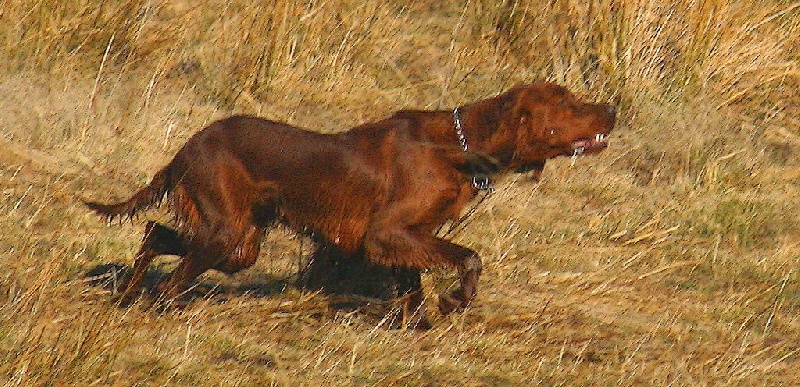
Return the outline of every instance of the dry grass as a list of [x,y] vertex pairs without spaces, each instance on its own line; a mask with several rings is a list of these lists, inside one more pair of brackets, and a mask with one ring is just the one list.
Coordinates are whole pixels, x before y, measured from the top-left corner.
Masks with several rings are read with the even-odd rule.
[[[537,2],[475,0],[464,2],[250,2],[233,0],[202,3],[117,0],[101,4],[80,0],[54,2],[11,0],[0,3],[0,134],[0,382],[16,385],[800,385],[800,225],[798,195],[800,172],[800,2],[610,0]],[[510,175],[455,239],[481,252],[486,266],[477,303],[466,312],[445,318],[432,314],[436,327],[425,334],[385,329],[380,307],[337,309],[338,300],[297,290],[290,282],[309,246],[278,230],[270,234],[257,267],[235,276],[206,275],[198,287],[199,298],[184,311],[157,312],[142,303],[123,310],[110,305],[108,292],[92,280],[113,279],[113,265],[128,265],[139,238],[141,223],[107,227],[78,204],[75,197],[120,198],[147,181],[193,133],[212,120],[234,112],[252,113],[322,131],[335,131],[406,108],[445,108],[495,94],[517,83],[543,79],[556,81],[592,99],[619,102],[623,112],[610,149],[598,157],[551,162],[541,183]],[[432,296],[455,282],[452,272],[426,274],[424,282]],[[151,275],[163,275],[175,262],[163,258]]]

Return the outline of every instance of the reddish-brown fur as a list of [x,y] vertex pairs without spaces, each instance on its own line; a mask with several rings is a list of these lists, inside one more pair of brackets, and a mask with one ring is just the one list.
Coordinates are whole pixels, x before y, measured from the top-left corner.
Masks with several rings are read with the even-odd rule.
[[413,306],[421,304],[419,270],[447,264],[458,269],[462,287],[441,299],[440,309],[444,314],[466,306],[474,299],[482,262],[474,251],[433,235],[435,230],[449,220],[458,218],[463,208],[479,192],[472,182],[473,173],[532,171],[539,174],[547,159],[576,153],[574,149],[582,146],[588,152],[602,150],[606,144],[604,137],[614,128],[615,110],[611,105],[583,103],[562,87],[544,82],[518,87],[496,97],[460,107],[458,113],[468,150],[462,149],[452,111],[401,111],[386,119],[368,123],[339,134],[321,134],[254,117],[235,116],[214,123],[193,136],[166,167],[159,171],[150,183],[125,202],[114,204],[86,203],[92,210],[109,217],[128,217],[166,197],[170,212],[175,216],[174,229],[153,222],[147,223],[144,240],[121,298],[128,300],[134,295],[150,262],[156,255],[169,254],[183,257],[177,269],[157,288],[170,298],[179,295],[191,281],[210,268],[232,274],[255,264],[264,230],[278,221],[299,232],[314,234],[316,239],[335,246],[346,253],[362,253],[370,260],[381,265],[411,268],[416,276],[408,290]]

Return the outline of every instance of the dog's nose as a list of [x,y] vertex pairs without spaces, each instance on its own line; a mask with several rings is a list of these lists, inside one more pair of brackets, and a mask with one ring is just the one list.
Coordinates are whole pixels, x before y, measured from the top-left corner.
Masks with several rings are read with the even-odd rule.
[[615,116],[616,114],[617,109],[616,108],[614,105],[608,105],[607,110],[610,115]]

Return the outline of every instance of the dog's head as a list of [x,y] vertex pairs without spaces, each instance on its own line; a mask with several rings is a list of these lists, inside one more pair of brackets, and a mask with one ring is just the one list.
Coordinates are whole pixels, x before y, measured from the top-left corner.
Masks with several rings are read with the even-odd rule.
[[515,88],[500,96],[501,106],[502,125],[516,133],[516,149],[511,161],[513,167],[520,171],[534,169],[530,166],[543,165],[544,161],[553,157],[598,153],[606,148],[608,137],[615,124],[616,109],[613,105],[588,103],[582,101],[563,87],[550,83],[536,83]]

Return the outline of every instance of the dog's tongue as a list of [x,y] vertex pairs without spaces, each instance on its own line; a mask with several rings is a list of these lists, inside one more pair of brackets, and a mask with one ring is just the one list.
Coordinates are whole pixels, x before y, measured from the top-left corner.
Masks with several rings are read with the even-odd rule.
[[576,141],[572,143],[572,150],[582,149],[580,150],[588,149],[599,146],[607,144],[608,135],[602,134],[596,134],[594,138],[590,139],[585,139]]

